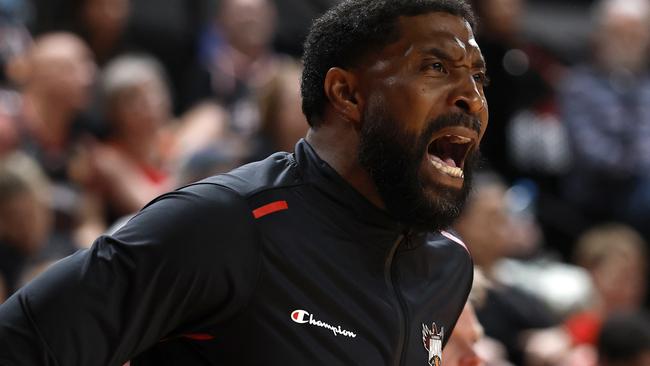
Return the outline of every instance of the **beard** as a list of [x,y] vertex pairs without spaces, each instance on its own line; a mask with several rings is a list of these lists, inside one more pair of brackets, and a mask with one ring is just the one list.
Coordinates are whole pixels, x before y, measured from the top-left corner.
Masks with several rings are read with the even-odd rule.
[[472,172],[478,164],[480,154],[477,149],[465,159],[464,170],[464,181],[461,189],[456,189],[435,182],[425,187],[421,176],[424,158],[428,160],[427,151],[433,134],[443,128],[453,126],[466,126],[475,129],[481,124],[475,119],[463,113],[443,115],[429,122],[423,132],[419,136],[405,131],[399,128],[399,122],[391,118],[378,107],[373,108],[371,104],[364,113],[364,121],[361,133],[358,160],[361,165],[370,175],[384,203],[389,214],[399,221],[416,230],[438,231],[448,227],[459,217],[471,188]]

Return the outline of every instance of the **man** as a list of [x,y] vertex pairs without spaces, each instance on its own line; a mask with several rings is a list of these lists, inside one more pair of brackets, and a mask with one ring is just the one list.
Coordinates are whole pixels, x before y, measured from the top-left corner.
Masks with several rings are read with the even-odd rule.
[[[423,365],[433,358],[426,349],[440,350],[451,332],[468,296],[472,278],[471,260],[461,240],[443,229],[456,217],[469,188],[470,164],[487,125],[487,109],[483,91],[485,65],[472,31],[473,18],[469,6],[461,0],[347,0],[316,21],[306,43],[302,84],[303,109],[312,127],[305,141],[298,143],[294,154],[282,153],[158,198],[113,236],[99,238],[91,249],[63,260],[0,308],[0,365],[119,365],[131,357],[133,365]],[[423,337],[425,328],[432,337]]]
[[[476,177],[470,197],[461,216],[454,224],[455,229],[463,237],[469,248],[474,262],[492,285],[485,288],[485,300],[481,305],[476,307],[477,316],[487,336],[500,342],[506,347],[509,360],[516,365],[525,364],[525,354],[527,343],[527,337],[531,331],[541,331],[557,325],[558,321],[542,300],[519,288],[504,282],[498,275],[498,269],[502,260],[525,247],[517,241],[517,229],[524,230],[523,221],[514,218],[508,206],[507,195],[508,188],[498,175],[483,172]],[[516,225],[523,225],[519,229]]]
[[96,69],[90,50],[82,40],[73,34],[64,32],[46,33],[35,39],[33,47],[24,57],[14,61],[11,66],[13,78],[22,90],[22,99],[23,110],[19,118],[23,142],[21,148],[36,159],[43,167],[48,176],[56,185],[65,187],[70,184],[69,170],[71,157],[80,137],[81,113],[88,107],[95,77]]
[[593,223],[612,221],[624,222],[633,226],[647,237],[650,233],[646,218],[650,215],[650,146],[647,142],[650,136],[650,78],[647,66],[650,60],[650,3],[643,0],[599,0],[593,4],[593,26],[591,33],[593,47],[592,58],[587,63],[570,68],[563,79],[558,96],[560,116],[566,127],[571,143],[573,158],[572,168],[563,183],[565,198]]

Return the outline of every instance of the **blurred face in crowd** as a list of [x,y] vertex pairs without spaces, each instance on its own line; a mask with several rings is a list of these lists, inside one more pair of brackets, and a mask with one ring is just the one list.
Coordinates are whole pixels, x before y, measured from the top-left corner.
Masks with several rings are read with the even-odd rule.
[[123,32],[127,22],[130,11],[130,7],[129,0],[84,0],[81,10],[82,21],[85,27],[93,33],[103,34],[118,35]]
[[604,302],[608,312],[616,311],[637,309],[641,307],[644,301],[647,278],[647,273],[645,257],[641,253],[619,252],[614,251],[607,258],[602,260],[591,272],[594,283]]
[[118,135],[133,138],[139,138],[144,139],[154,136],[156,130],[171,119],[171,109],[169,96],[165,87],[159,80],[150,79],[139,84],[128,88],[118,93],[112,104],[111,121],[116,130]]
[[28,81],[28,85],[38,94],[49,100],[73,109],[81,109],[86,105],[91,94],[91,88],[94,81],[96,68],[88,47],[77,37],[71,34],[61,33],[56,33],[44,36],[36,41],[30,57],[30,73]]
[[[650,38],[650,24],[647,12],[649,10],[647,5],[639,5],[638,9],[622,7],[606,6],[602,13],[599,25],[594,35],[596,47],[596,57],[601,66],[609,70],[623,69],[635,73],[642,71],[647,67]],[[632,0],[630,4],[636,1]]]
[[226,37],[232,46],[247,55],[253,56],[261,51],[269,48],[274,31],[276,11],[273,4],[268,0],[224,0],[220,8],[218,20],[220,26]]
[[505,195],[506,191],[504,186],[495,183],[476,188],[476,193],[473,193],[462,215],[455,226],[470,248],[474,259],[477,265],[488,266],[498,259],[509,253],[512,244],[510,243],[511,223]]
[[476,159],[479,142],[487,126],[487,105],[483,90],[485,79],[484,61],[470,25],[463,18],[444,13],[435,12],[416,16],[397,18],[398,40],[387,45],[381,51],[371,53],[354,72],[358,75],[360,93],[364,93],[364,99],[358,156],[359,163],[370,175],[388,211],[402,221],[416,227],[433,230],[448,226],[458,215],[469,190],[471,177],[472,161]]
[[647,284],[648,264],[646,253],[647,244],[637,231],[625,225],[619,224],[609,224],[596,227],[588,231],[581,236],[576,245],[576,263],[588,270],[592,278],[596,290],[602,301],[602,309],[606,313],[635,310],[641,306],[644,298]]
[[516,34],[519,30],[519,23],[523,10],[523,0],[478,0],[482,16],[482,20],[487,31],[493,35],[499,37],[509,37]]
[[481,338],[483,334],[483,330],[476,316],[472,305],[468,303],[465,306],[451,335],[447,344],[443,351],[443,364],[446,366],[482,366],[484,363],[475,351],[475,345]]

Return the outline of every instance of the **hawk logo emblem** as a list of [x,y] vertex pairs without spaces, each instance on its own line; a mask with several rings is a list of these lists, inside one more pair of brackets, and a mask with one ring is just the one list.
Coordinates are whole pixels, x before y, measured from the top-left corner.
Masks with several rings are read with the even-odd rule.
[[442,366],[442,343],[444,336],[444,327],[438,328],[435,321],[430,329],[426,324],[422,324],[422,331],[424,347],[428,352],[428,364],[431,366]]

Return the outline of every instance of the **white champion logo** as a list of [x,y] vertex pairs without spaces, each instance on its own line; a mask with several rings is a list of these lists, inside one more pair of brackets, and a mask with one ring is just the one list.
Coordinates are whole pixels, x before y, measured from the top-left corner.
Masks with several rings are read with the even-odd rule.
[[301,324],[307,324],[327,329],[333,332],[335,336],[340,335],[338,334],[348,337],[355,338],[356,334],[350,331],[342,329],[340,325],[336,327],[322,321],[314,319],[313,315],[308,312],[304,310],[296,310],[291,313],[291,319],[295,322]]

